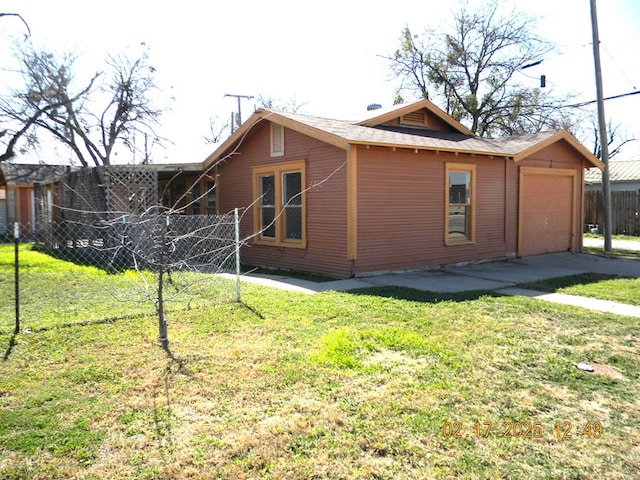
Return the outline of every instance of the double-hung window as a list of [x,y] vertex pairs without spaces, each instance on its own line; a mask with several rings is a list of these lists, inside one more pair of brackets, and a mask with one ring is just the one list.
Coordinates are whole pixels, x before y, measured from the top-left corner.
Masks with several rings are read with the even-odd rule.
[[286,172],[282,173],[282,207],[284,238],[286,240],[302,240],[302,171],[295,171],[293,172]]
[[463,243],[475,242],[475,165],[448,163],[446,167],[446,182],[445,187],[446,195],[445,204],[446,208],[445,217],[445,244],[449,245]]
[[255,243],[302,248],[306,247],[305,222],[305,168],[304,161],[297,161],[258,167],[253,168],[255,201],[254,214],[254,228],[256,232]]
[[260,216],[260,235],[265,238],[276,239],[276,231],[275,224],[276,218],[275,195],[275,174],[259,175],[259,194]]

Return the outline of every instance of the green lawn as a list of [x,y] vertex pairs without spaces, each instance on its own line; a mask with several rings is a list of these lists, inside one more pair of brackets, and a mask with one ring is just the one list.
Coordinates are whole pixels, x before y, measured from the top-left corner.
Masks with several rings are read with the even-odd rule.
[[[640,258],[640,251],[636,250],[617,249],[613,248],[606,253],[603,246],[595,247],[586,246],[588,247],[583,247],[583,252],[586,253],[600,255],[604,255],[612,257]],[[628,240],[638,242],[640,242],[640,237],[636,236],[620,235],[614,235],[611,240]],[[584,238],[597,238],[603,240],[603,236],[589,233],[585,233]]]
[[609,257],[617,257],[636,258],[640,258],[640,251],[636,251],[620,249],[613,249],[607,252],[605,252],[603,247],[590,247],[586,246],[588,247],[583,247],[583,252],[585,253],[597,255],[605,255]]
[[[617,235],[612,235],[612,239],[615,240],[624,240],[639,241],[640,243],[640,236],[625,235],[621,234],[615,234]],[[604,239],[604,235],[602,234],[586,233],[583,234],[584,237],[593,238]]]
[[[439,295],[398,288],[384,288],[345,293],[300,294],[244,284],[242,305],[233,302],[234,285],[215,278],[196,283],[176,275],[174,287],[193,284],[179,302],[171,303],[168,318],[172,359],[157,344],[153,308],[139,298],[140,282],[132,272],[109,276],[96,269],[77,267],[25,250],[32,272],[24,275],[25,289],[42,317],[29,315],[28,332],[13,336],[12,298],[0,299],[0,453],[0,479],[184,479],[315,478],[622,479],[640,476],[640,342],[638,335],[640,319],[605,314],[519,297],[499,297],[487,292],[470,292],[460,295]],[[623,377],[617,379],[579,371],[574,364],[586,360],[611,367]],[[1,291],[11,291],[10,249],[0,249]]]
[[565,294],[589,297],[612,301],[632,305],[640,305],[640,278],[630,278],[593,273],[586,273],[577,275],[538,281],[534,283],[521,285],[524,287],[550,292],[564,293]]

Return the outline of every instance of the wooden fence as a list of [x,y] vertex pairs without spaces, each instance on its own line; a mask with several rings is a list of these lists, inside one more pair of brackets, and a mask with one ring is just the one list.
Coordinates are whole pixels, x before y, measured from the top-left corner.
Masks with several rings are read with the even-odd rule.
[[[611,198],[612,222],[612,234],[622,234],[636,236],[640,236],[640,190],[632,191],[611,191]],[[598,225],[602,233],[604,222],[603,205],[603,196],[602,191],[585,191],[584,212],[585,231],[589,230],[591,225]]]

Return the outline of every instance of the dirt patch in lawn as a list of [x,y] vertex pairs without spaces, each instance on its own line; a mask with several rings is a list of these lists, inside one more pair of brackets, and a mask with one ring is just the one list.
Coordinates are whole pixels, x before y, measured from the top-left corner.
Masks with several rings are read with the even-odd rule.
[[[614,379],[622,379],[625,377],[619,372],[610,366],[589,362],[591,363],[585,364],[579,364],[575,366],[586,373],[601,375],[604,375]],[[590,366],[593,370],[591,371],[580,367],[579,365],[586,365]]]

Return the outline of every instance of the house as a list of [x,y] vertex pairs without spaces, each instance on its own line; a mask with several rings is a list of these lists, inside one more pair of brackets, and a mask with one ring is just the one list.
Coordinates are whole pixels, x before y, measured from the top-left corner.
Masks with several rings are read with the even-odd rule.
[[20,223],[20,235],[26,235],[36,232],[38,220],[44,217],[52,218],[54,213],[51,209],[43,210],[44,200],[48,199],[48,204],[52,205],[58,189],[42,186],[56,181],[70,171],[70,167],[57,165],[29,164],[19,164],[4,162],[0,164],[0,235],[12,234],[14,222]]
[[241,235],[248,240],[242,251],[244,263],[318,273],[341,278],[390,271],[555,252],[581,250],[584,169],[603,165],[567,131],[550,132],[498,139],[481,139],[426,99],[386,109],[369,110],[359,119],[337,120],[260,108],[203,162],[204,171],[216,170],[218,208],[221,212],[242,208]]
[[[640,160],[611,160],[609,164],[609,177],[610,181],[612,234],[640,235]],[[585,178],[585,207],[584,211],[585,231],[603,232],[604,216],[602,182],[602,172],[594,169],[587,171]]]

